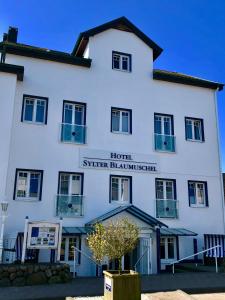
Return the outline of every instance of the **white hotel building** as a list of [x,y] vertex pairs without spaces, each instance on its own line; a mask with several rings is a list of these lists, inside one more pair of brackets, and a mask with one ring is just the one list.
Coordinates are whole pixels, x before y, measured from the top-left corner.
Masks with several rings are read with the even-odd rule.
[[[212,245],[224,243],[224,210],[223,189],[221,177],[217,112],[217,91],[223,89],[223,84],[164,70],[154,69],[154,62],[163,50],[127,19],[123,17],[81,33],[71,54],[17,43],[17,28],[10,28],[0,44],[1,57],[0,70],[0,131],[1,135],[0,152],[0,198],[6,197],[9,204],[5,230],[5,248],[9,238],[14,238],[13,255],[8,255],[6,248],[4,257],[5,261],[21,259],[21,246],[25,219],[55,221],[63,216],[63,230],[61,260],[73,264],[72,247],[74,243],[82,252],[90,254],[87,247],[86,235],[93,224],[127,216],[140,227],[140,239],[136,249],[124,257],[124,268],[133,268],[140,256],[145,253],[136,268],[143,274],[157,273],[171,262],[197,252]],[[96,266],[83,255],[78,255],[77,275],[95,275]],[[32,257],[40,261],[52,260],[55,252],[45,251],[27,253],[27,259]],[[223,256],[223,247],[217,256]]]

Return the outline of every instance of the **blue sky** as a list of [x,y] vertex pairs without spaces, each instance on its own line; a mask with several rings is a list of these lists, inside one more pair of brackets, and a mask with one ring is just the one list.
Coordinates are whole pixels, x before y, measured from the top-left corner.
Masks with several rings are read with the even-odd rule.
[[[80,32],[121,16],[125,16],[165,50],[155,63],[155,67],[173,71],[177,71],[200,77],[225,83],[225,0],[124,0],[116,0],[112,1],[100,0],[85,1],[77,0],[28,0],[6,1],[0,0],[0,35],[7,30],[9,25],[19,27],[19,42],[58,50],[71,52],[77,37]],[[222,167],[225,172],[225,91],[218,94],[218,102],[222,159]]]

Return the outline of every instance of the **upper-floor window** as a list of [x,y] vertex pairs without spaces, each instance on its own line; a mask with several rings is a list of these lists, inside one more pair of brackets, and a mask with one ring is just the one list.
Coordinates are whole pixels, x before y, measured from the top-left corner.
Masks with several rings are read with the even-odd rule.
[[44,97],[36,96],[24,95],[23,98],[23,103],[22,116],[21,121],[24,122],[29,122],[37,124],[47,124],[47,114],[48,102],[48,98]]
[[189,206],[194,207],[204,207],[208,206],[208,195],[207,186],[207,182],[193,181],[188,181],[189,202]]
[[16,175],[14,191],[14,200],[41,200],[42,185],[43,175],[43,171],[41,170],[33,170],[21,169],[17,169],[16,171]]
[[155,150],[162,151],[175,152],[175,144],[174,129],[173,116],[171,115],[154,113],[154,134],[155,146]]
[[86,105],[87,104],[78,102],[64,101],[63,106],[63,114],[61,130],[61,140],[64,142],[75,143],[84,144],[86,141]]
[[199,119],[187,117],[185,117],[185,126],[186,136],[186,140],[197,141],[204,141],[204,128],[203,119]]
[[113,108],[111,108],[111,130],[112,132],[125,133],[132,133],[132,111],[127,109]]
[[127,72],[131,72],[131,54],[129,54],[113,51],[112,54],[112,68],[118,70],[124,71]]
[[131,177],[129,176],[121,176],[111,175],[110,178],[110,202],[118,202],[127,204],[132,202],[131,197],[132,197],[131,192],[132,194],[131,181]]
[[68,195],[82,195],[83,185],[83,174],[79,173],[74,173],[60,172],[59,175],[59,186],[58,188],[59,194]]

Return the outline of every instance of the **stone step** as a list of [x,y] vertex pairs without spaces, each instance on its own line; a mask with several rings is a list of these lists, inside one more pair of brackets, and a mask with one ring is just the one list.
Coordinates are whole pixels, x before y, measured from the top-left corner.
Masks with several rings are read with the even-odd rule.
[[[196,299],[191,296],[180,290],[176,290],[178,291],[166,292],[162,292],[147,294],[142,294],[141,296],[141,300],[192,300]],[[102,297],[77,297],[75,298],[71,297],[67,297],[66,300],[102,300],[104,299],[103,295]],[[131,298],[130,300],[132,300]]]

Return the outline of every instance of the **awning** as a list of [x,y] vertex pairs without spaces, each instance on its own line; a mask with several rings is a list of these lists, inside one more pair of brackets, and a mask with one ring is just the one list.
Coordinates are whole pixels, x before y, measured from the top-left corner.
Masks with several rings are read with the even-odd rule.
[[195,236],[198,234],[196,233],[186,229],[180,228],[160,228],[160,234],[163,236]]
[[89,232],[94,229],[92,229],[89,227],[63,227],[62,232],[63,235],[80,235],[89,233]]

